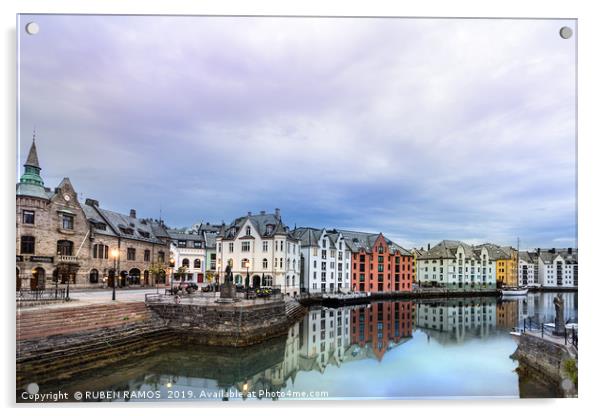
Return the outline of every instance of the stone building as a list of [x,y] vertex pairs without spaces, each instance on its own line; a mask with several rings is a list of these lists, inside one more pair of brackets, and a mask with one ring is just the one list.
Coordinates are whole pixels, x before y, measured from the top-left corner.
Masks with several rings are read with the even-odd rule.
[[169,252],[169,236],[163,231],[164,225],[151,220],[137,219],[135,209],[126,215],[100,208],[98,201],[88,199],[82,204],[69,178],[64,178],[54,190],[44,186],[34,138],[25,165],[25,171],[16,187],[16,289],[41,289],[69,284],[75,287],[96,287],[111,286],[116,276],[118,285],[148,285],[164,282]]

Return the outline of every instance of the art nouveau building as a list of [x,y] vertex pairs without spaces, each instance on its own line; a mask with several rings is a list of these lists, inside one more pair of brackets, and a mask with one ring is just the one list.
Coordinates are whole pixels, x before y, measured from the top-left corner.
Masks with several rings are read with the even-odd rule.
[[41,289],[69,284],[76,287],[94,287],[111,286],[115,280],[118,285],[152,285],[165,282],[165,273],[169,252],[168,237],[162,224],[152,220],[138,219],[134,209],[127,215],[101,208],[98,201],[89,198],[82,204],[69,178],[64,178],[54,190],[44,186],[34,139],[25,164],[25,171],[16,187],[16,259],[17,289]]
[[284,293],[294,296],[300,294],[300,242],[283,222],[280,213],[280,209],[276,209],[274,213],[267,213],[263,211],[254,215],[250,212],[246,216],[238,218],[227,226],[223,226],[216,238],[217,273],[221,283],[227,264],[231,265],[233,275],[236,284],[244,285],[247,272],[250,277],[249,285],[256,287],[278,287]]
[[492,249],[484,245],[476,247],[454,240],[444,240],[420,256],[416,260],[418,268],[417,279],[420,285],[442,286],[452,288],[495,288],[496,276],[496,266],[492,256]]
[[539,284],[537,281],[535,273],[535,264],[537,260],[535,253],[533,253],[526,251],[521,251],[519,254],[519,259],[518,270],[519,276],[519,286],[534,286]]
[[339,292],[350,292],[351,253],[347,245],[343,234],[335,230],[331,230],[311,228],[298,228],[293,231],[293,235],[300,240],[301,254],[301,267],[302,291],[310,293]]
[[382,234],[340,230],[351,252],[351,280],[352,290],[356,292],[391,292],[396,291],[403,292],[412,291],[413,255],[402,247],[396,244]]
[[174,281],[179,282],[194,282],[200,285],[206,282],[205,276],[207,263],[206,262],[207,255],[205,237],[201,234],[192,234],[171,230],[167,230],[171,239],[171,245],[170,250],[175,263],[176,270],[185,270],[185,273],[174,273]]
[[568,249],[554,249],[544,250],[540,250],[536,253],[538,264],[538,282],[544,287],[578,287],[578,260],[577,249],[568,248]]

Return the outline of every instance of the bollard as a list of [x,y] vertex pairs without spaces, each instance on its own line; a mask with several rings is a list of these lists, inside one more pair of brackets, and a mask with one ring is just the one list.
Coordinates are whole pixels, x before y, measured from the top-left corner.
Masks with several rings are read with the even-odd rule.
[[567,334],[566,327],[564,333],[565,345],[567,345]]
[[543,339],[544,336],[544,325],[542,322],[541,327],[541,335]]
[[532,328],[532,319],[533,318],[529,317],[529,330],[533,329]]
[[526,318],[524,318],[523,327],[523,332],[526,332]]

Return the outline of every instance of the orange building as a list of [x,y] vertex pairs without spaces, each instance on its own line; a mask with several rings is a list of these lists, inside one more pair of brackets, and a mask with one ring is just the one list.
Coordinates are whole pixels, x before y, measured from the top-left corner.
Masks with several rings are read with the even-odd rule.
[[351,287],[354,292],[407,292],[412,290],[412,279],[414,267],[414,257],[411,253],[380,234],[375,234],[347,231],[341,231],[352,254],[351,259]]
[[351,344],[356,344],[363,348],[367,345],[371,345],[372,350],[377,359],[380,361],[391,344],[398,344],[404,339],[412,337],[413,311],[413,302],[409,301],[400,301],[396,302],[373,302],[367,307],[362,306],[351,310]]

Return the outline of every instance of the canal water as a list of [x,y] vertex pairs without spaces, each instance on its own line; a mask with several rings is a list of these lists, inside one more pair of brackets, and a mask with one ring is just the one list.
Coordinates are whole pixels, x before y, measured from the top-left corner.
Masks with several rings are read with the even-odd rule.
[[[256,400],[373,398],[392,399],[421,398],[489,398],[556,397],[555,387],[526,372],[517,370],[519,363],[510,357],[516,349],[516,343],[508,333],[514,328],[523,325],[529,317],[538,322],[554,322],[553,298],[557,293],[545,292],[512,299],[478,298],[408,301],[387,301],[337,308],[312,307],[304,319],[290,328],[287,336],[246,348],[222,348],[172,344],[150,352],[145,357],[105,366],[88,373],[69,377],[58,375],[54,381],[40,385],[40,392],[79,392],[89,401],[190,400]],[[577,323],[577,293],[563,293],[565,304],[565,318]]]

